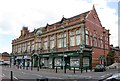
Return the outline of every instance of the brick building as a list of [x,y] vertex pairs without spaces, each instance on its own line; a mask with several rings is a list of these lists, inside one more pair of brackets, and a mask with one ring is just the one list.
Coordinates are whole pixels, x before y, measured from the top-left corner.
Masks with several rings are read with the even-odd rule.
[[63,17],[60,21],[53,24],[48,24],[44,27],[42,27],[38,28],[31,32],[30,33],[27,27],[23,27],[22,31],[21,29],[21,34],[19,38],[12,40],[12,63],[15,64],[20,64],[22,61],[24,67],[29,61],[32,66],[44,65],[43,66],[43,67],[52,68],[56,67],[63,68],[65,67],[71,69],[74,67],[79,68],[79,69],[82,68],[86,67],[90,69],[98,63],[100,63],[104,64],[106,60],[104,59],[109,51],[110,48],[109,43],[109,39],[110,33],[109,35],[109,30],[106,30],[105,27],[102,26],[94,6],[93,6],[92,10],[90,10],[86,12],[75,16],[70,18],[67,18]]
[[117,63],[115,62],[120,63],[120,50],[119,46],[115,47],[112,46],[114,45],[110,45],[110,51],[114,53],[115,55],[114,59],[115,58],[114,62]]
[[0,54],[0,62],[10,63],[10,55],[6,52],[4,52]]

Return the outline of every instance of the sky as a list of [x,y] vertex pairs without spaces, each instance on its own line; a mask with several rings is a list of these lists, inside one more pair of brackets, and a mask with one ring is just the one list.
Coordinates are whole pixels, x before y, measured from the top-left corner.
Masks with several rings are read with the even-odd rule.
[[110,35],[111,33],[110,40],[110,44],[113,44],[114,46],[118,46],[118,1],[120,0],[0,0],[0,53],[5,52],[11,53],[12,51],[12,40],[17,38],[20,36],[20,32],[23,26],[29,27],[27,28],[31,31],[32,31],[37,28],[41,27],[46,26],[47,22],[48,24],[52,24],[61,20],[62,16],[64,15],[65,18],[69,18],[84,12],[91,10],[94,3],[95,8],[97,12],[103,27],[110,30]]

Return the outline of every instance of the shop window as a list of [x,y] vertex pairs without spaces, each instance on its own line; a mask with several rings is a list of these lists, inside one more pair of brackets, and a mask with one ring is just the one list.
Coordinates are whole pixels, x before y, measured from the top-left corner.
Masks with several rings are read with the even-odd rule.
[[70,60],[70,66],[79,67],[79,58],[77,57],[71,57]]
[[55,58],[55,66],[62,66],[62,59],[60,58]]

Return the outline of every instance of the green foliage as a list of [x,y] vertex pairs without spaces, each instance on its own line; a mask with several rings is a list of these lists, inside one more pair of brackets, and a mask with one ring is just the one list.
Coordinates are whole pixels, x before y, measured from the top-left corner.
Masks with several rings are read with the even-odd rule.
[[107,55],[106,60],[107,60],[107,64],[108,66],[114,63],[115,58],[115,54],[116,55],[114,51],[110,51]]

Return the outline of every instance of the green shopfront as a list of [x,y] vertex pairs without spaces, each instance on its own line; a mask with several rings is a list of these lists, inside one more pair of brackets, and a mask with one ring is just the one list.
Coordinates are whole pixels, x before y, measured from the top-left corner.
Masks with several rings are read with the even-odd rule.
[[62,69],[65,67],[67,68],[65,69],[73,69],[74,68],[79,69],[83,68],[82,69],[86,68],[91,69],[92,67],[92,51],[90,50],[83,50],[83,53],[81,53],[78,51],[69,51],[59,52],[47,53],[43,54],[39,54],[40,61],[40,65],[41,63],[42,67],[49,68],[53,68],[54,69],[56,67]]

